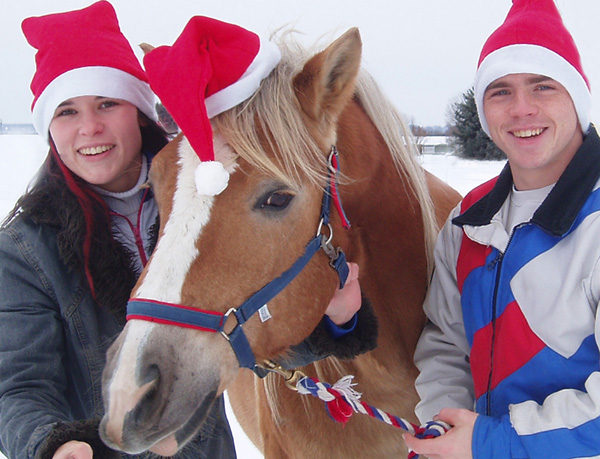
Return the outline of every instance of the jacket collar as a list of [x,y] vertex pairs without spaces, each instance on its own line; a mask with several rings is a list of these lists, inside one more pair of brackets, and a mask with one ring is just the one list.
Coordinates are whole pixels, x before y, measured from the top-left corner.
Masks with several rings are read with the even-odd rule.
[[[548,233],[555,236],[562,236],[568,232],[587,198],[593,190],[596,183],[600,177],[600,138],[594,126],[591,126],[581,146],[547,197],[534,214],[532,222]],[[513,178],[508,162],[491,191],[485,195],[460,215],[452,220],[453,224],[460,226],[483,226],[489,224],[493,216],[498,213],[513,187]]]

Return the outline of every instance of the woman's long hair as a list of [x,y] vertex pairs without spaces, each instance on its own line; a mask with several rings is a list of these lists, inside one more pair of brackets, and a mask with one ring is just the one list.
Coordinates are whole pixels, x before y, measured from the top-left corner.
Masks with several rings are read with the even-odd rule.
[[[43,224],[56,228],[58,232],[57,241],[60,256],[64,263],[71,268],[84,270],[88,285],[95,300],[101,304],[118,303],[127,298],[135,282],[135,275],[131,269],[131,255],[115,242],[112,234],[109,210],[105,202],[91,186],[66,167],[57,152],[54,143],[50,139],[50,150],[35,183],[19,200],[2,224],[2,229],[19,215],[27,216],[38,224]],[[169,139],[164,129],[138,110],[141,122],[142,152],[152,157],[166,145]],[[127,273],[127,279],[121,279],[117,286],[113,279],[117,272],[121,276]]]

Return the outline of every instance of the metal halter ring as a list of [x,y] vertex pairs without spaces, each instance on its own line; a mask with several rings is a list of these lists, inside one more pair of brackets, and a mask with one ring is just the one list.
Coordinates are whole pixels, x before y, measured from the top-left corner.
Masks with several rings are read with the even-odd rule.
[[[329,236],[325,242],[323,244],[329,245],[333,238],[333,229],[330,223],[327,223],[327,227],[329,228]],[[321,235],[322,229],[323,229],[324,221],[322,218],[319,223],[319,224],[316,235],[317,236]]]

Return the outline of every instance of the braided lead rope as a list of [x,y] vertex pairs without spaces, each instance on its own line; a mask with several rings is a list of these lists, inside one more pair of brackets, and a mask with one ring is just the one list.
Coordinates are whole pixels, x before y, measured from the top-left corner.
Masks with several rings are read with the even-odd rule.
[[[352,382],[353,376],[349,375],[342,378],[332,386],[309,377],[305,376],[298,380],[296,388],[300,394],[314,396],[325,402],[328,413],[335,421],[345,424],[355,412],[362,413],[396,427],[407,431],[418,438],[433,438],[442,435],[451,427],[442,421],[429,421],[423,426],[419,426],[411,422],[380,410],[365,403],[359,399],[363,395],[352,388],[357,384]],[[418,459],[419,455],[409,450],[408,459]]]

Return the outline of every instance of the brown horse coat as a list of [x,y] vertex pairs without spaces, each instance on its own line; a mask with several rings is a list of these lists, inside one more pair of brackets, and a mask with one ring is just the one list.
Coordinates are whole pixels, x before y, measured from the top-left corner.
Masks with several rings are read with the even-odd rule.
[[[302,369],[305,373],[332,384],[345,374],[353,375],[365,402],[393,414],[413,420],[417,396],[413,386],[417,371],[411,358],[424,321],[422,306],[430,271],[428,261],[436,229],[460,198],[456,192],[418,166],[407,129],[367,75],[360,74],[361,43],[358,31],[354,28],[299,67],[296,54],[289,52],[252,100],[213,119],[216,154],[232,175],[226,191],[213,198],[194,196],[190,172],[198,160],[185,139],[180,137],[155,158],[150,177],[159,206],[161,225],[158,245],[132,295],[222,312],[242,304],[247,297],[288,268],[302,252],[317,227],[330,146],[337,145],[343,177],[339,193],[353,228],[344,231],[336,214],[332,217],[333,239],[360,268],[362,293],[371,301],[379,322],[378,348],[350,361],[328,358]],[[104,378],[106,413],[101,432],[113,445],[128,450],[122,432],[152,451],[171,454],[180,447],[175,438],[198,406],[227,389],[239,423],[266,457],[398,457],[406,452],[399,430],[357,413],[345,426],[333,423],[318,400],[304,398],[286,388],[277,374],[261,379],[241,369],[228,343],[221,335],[131,320],[111,350]],[[317,254],[297,278],[268,304],[273,318],[263,323],[255,316],[243,326],[257,360],[284,356],[288,349],[308,336],[321,319],[338,281],[323,252]],[[136,425],[129,424],[127,414],[139,404],[151,403],[143,412],[155,413],[146,420],[136,417]],[[152,441],[144,436],[150,429],[154,435]]]

